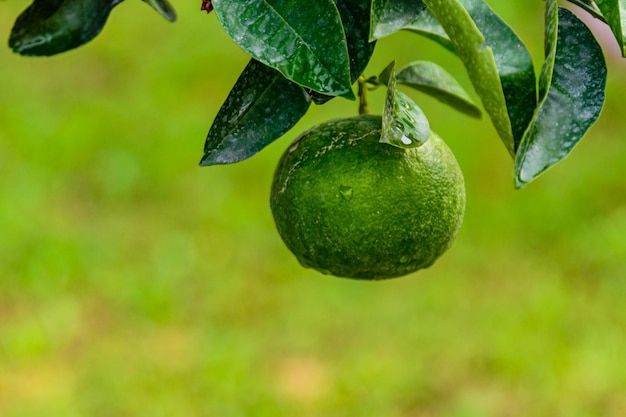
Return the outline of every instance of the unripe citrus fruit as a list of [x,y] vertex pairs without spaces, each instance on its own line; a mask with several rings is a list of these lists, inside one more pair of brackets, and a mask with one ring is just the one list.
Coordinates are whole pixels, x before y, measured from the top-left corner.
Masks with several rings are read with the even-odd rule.
[[281,158],[275,173],[271,193],[271,208],[279,234],[303,266],[337,276],[362,279],[381,279],[401,276],[429,266],[450,247],[462,223],[465,204],[465,191],[462,173],[454,156],[445,143],[435,134],[424,144],[416,148],[403,149],[379,142],[382,122],[380,116],[360,116],[330,121],[317,126],[304,133],[294,141]]

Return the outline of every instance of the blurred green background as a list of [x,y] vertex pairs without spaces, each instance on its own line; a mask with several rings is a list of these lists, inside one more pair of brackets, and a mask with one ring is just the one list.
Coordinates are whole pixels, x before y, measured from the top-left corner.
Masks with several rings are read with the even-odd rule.
[[[223,33],[215,17],[199,11],[200,2],[175,2],[180,20],[171,25],[141,2],[128,0],[114,10],[102,34],[84,47],[52,58],[22,58],[0,47],[0,417],[321,416],[459,417],[584,416],[626,416],[626,170],[625,67],[618,58],[609,58],[608,100],[601,118],[570,158],[520,192],[513,189],[512,162],[488,120],[472,120],[418,94],[411,93],[456,154],[466,177],[468,199],[465,223],[455,244],[433,267],[404,278],[374,283],[332,278],[302,268],[284,246],[273,226],[268,200],[271,177],[280,154],[299,132],[323,120],[356,114],[357,104],[339,99],[313,110],[287,135],[249,160],[235,165],[199,168],[204,139],[212,120],[248,59]],[[415,59],[435,59],[471,87],[458,59],[430,42],[405,33],[380,41],[367,75],[377,74],[394,56],[402,66]],[[526,41],[538,65],[542,56],[542,1],[529,2],[490,2]],[[16,15],[28,2],[11,0],[0,2],[0,29],[6,40]],[[382,107],[382,92],[371,93],[373,111]]]

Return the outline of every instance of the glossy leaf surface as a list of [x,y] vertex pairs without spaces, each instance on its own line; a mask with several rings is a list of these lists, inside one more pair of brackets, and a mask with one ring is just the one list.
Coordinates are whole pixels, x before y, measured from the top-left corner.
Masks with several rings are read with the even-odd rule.
[[531,120],[537,103],[536,78],[534,67],[530,54],[524,44],[511,28],[482,0],[462,0],[486,40],[486,45],[492,49],[496,63],[507,105],[507,110],[511,124],[514,141],[514,149],[517,150],[527,127]]
[[412,32],[417,33],[438,43],[445,48],[455,53],[454,47],[448,35],[431,12],[426,8],[419,16],[404,27],[402,28]]
[[454,48],[466,67],[471,80],[500,137],[510,153],[514,155],[536,106],[536,80],[531,58],[526,48],[514,32],[481,0],[425,0],[426,4],[450,37]]
[[200,165],[228,164],[241,161],[252,156],[285,133],[298,122],[310,107],[310,99],[302,87],[286,79],[277,71],[255,60],[251,60],[237,81],[213,122],[205,143],[204,152]]
[[472,117],[481,118],[481,112],[468,94],[452,75],[451,75],[440,66],[432,62],[424,61],[417,61],[410,64],[399,71],[396,77],[397,83],[409,86],[431,96],[463,113]]
[[176,19],[176,13],[174,9],[171,5],[167,0],[142,0],[147,3],[152,7],[160,14],[170,22],[174,22]]
[[121,2],[121,0],[35,0],[16,20],[10,36],[9,45],[16,53],[27,56],[47,56],[57,54],[77,47],[93,39],[103,28],[113,7]]
[[596,0],[597,5],[605,18],[616,38],[620,46],[622,52],[622,56],[626,57],[626,0]]
[[400,30],[417,17],[426,7],[424,3],[420,0],[371,0],[372,7],[371,20],[371,28],[370,39],[375,40],[392,34]]
[[412,99],[402,92],[396,89],[396,85],[395,62],[392,62],[383,72],[379,78],[387,87],[387,91],[384,111],[382,119],[382,131],[380,141],[401,148],[410,148],[419,146],[428,140],[431,134],[428,120],[422,110],[414,103]]
[[582,22],[572,13],[565,9],[559,9],[555,0],[548,0],[546,16],[546,60],[542,68],[540,83],[540,104],[518,150],[515,166],[515,179],[517,188],[521,188],[546,170],[566,157],[598,118],[604,102],[607,71],[602,51],[592,34]]
[[350,67],[346,40],[338,10],[332,0],[319,0],[308,2],[304,8],[300,0],[212,0],[213,7],[225,31],[239,46],[254,58],[280,72],[288,79],[302,86],[325,94],[355,96],[351,90]]
[[[369,62],[375,47],[375,42],[369,42],[370,24],[370,2],[361,0],[334,0],[340,14],[346,38],[350,63],[350,79],[353,84],[363,72]],[[322,104],[334,97],[314,92],[312,94],[313,101],[317,104]]]

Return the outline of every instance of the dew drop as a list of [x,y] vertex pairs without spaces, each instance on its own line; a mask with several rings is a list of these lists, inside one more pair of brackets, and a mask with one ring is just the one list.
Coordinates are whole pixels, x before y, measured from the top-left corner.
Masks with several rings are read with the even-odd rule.
[[412,140],[405,135],[403,135],[401,139],[401,142],[405,145],[410,145],[412,144]]
[[353,191],[352,187],[343,185],[342,184],[339,188],[340,195],[341,195],[343,199],[348,201],[352,199],[353,195]]

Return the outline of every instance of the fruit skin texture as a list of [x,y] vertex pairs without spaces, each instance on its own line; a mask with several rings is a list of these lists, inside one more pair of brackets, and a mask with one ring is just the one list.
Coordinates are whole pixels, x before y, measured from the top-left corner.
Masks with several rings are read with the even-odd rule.
[[275,173],[271,191],[271,208],[279,234],[303,266],[313,268],[323,273],[350,278],[374,280],[401,276],[429,266],[450,247],[462,223],[465,205],[465,192],[463,175],[453,154],[444,142],[435,134],[419,148],[403,149],[379,142],[382,122],[380,116],[366,115],[330,121],[314,127],[297,138],[282,156]]

